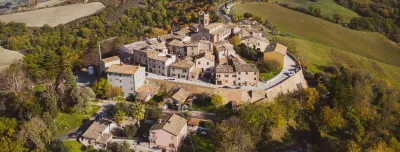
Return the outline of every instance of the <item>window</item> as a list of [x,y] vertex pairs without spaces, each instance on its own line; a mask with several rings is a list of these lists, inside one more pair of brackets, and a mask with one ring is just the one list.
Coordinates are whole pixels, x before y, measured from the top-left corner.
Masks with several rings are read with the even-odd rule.
[[188,72],[185,70],[183,70],[183,72]]
[[246,75],[248,75],[248,72],[246,72]]
[[209,65],[209,62],[207,62],[207,65]]
[[257,80],[255,77],[254,80]]
[[200,62],[197,63],[200,64]]
[[131,87],[131,90],[133,90],[133,87]]
[[241,80],[239,76],[238,80]]
[[172,68],[172,71],[174,71],[174,68]]
[[217,77],[220,77],[220,75],[217,75]]
[[120,80],[120,83],[122,83],[122,80]]
[[229,77],[229,75],[225,75],[225,77]]
[[241,73],[242,72],[238,72],[239,76]]
[[236,77],[236,75],[232,75],[232,77]]

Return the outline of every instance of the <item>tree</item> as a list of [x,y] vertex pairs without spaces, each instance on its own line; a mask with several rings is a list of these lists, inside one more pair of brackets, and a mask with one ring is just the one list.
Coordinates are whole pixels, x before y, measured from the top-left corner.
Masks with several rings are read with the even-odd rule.
[[334,19],[336,23],[342,23],[344,18],[345,17],[341,14],[335,14],[333,15],[333,19]]
[[124,133],[127,137],[131,138],[135,137],[138,130],[138,129],[136,125],[128,125],[124,127]]
[[162,113],[162,110],[156,106],[147,106],[145,112],[145,119],[150,120],[158,120]]
[[116,97],[124,95],[123,94],[123,92],[121,88],[119,87],[110,87],[110,90],[108,91],[106,96],[109,98],[112,97]]
[[94,83],[92,89],[93,87],[93,91],[97,94],[96,95],[102,98],[107,98],[107,96],[109,93],[111,89],[111,85],[109,83],[107,79],[103,78],[99,80]]
[[0,145],[1,151],[18,152],[26,149],[23,147],[24,141],[18,136],[16,136],[17,123],[16,119],[12,118],[0,117]]
[[330,107],[326,106],[324,108],[323,106],[320,116],[320,125],[323,129],[325,131],[334,131],[343,127],[345,122],[345,121],[341,115],[341,112],[337,109],[336,108],[332,109]]
[[132,152],[132,150],[130,148],[130,144],[126,142],[123,142],[122,144],[115,142],[111,143],[107,148],[107,150],[110,150],[112,152]]
[[46,145],[49,145],[52,140],[52,134],[45,124],[40,118],[36,117],[30,121],[26,122],[22,125],[21,130],[19,133],[19,136],[24,139],[27,143],[27,147],[31,147],[36,150],[40,151],[44,151],[46,147]]
[[115,117],[117,124],[119,125],[125,120],[126,114],[122,111],[117,111],[117,112],[114,117]]
[[70,147],[64,144],[62,140],[57,139],[57,140],[52,141],[50,145],[47,149],[47,151],[52,152],[68,152],[72,149]]
[[130,116],[133,117],[133,118],[138,120],[138,125],[140,125],[140,120],[144,119],[145,111],[146,111],[145,109],[145,105],[137,103],[133,104],[131,111]]
[[218,106],[223,104],[223,100],[222,96],[218,95],[219,94],[214,94],[212,97],[211,102],[214,106]]
[[238,35],[234,35],[231,40],[231,42],[235,47],[239,46],[241,42],[240,43],[240,39]]
[[218,151],[230,152],[247,151],[253,151],[254,147],[253,148],[253,143],[251,139],[251,136],[242,126],[241,120],[235,117],[232,117],[228,119],[223,121],[222,123],[217,125],[216,130],[217,134],[217,146],[219,150]]
[[95,96],[95,94],[91,88],[87,87],[82,87],[84,88],[78,87],[76,87],[72,89],[69,95],[73,102],[74,107],[75,105],[75,110],[78,112],[86,112],[90,110],[90,102]]
[[18,61],[10,65],[9,68],[2,72],[0,77],[0,88],[1,92],[8,93],[12,93],[16,95],[17,96],[19,96],[22,91],[26,89],[29,84],[29,79],[25,70],[22,63]]

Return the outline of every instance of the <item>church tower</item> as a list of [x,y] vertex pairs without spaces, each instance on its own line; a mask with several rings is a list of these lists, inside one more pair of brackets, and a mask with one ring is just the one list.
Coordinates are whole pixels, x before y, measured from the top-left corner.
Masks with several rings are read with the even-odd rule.
[[199,27],[203,27],[209,24],[210,19],[209,18],[209,13],[207,13],[203,11],[199,12],[198,18],[199,20]]

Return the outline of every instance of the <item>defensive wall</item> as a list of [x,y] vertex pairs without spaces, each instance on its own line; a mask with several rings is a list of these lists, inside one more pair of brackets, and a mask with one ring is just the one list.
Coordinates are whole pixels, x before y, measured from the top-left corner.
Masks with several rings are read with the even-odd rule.
[[180,88],[184,88],[185,89],[193,94],[200,94],[205,93],[210,95],[214,94],[218,94],[222,96],[225,104],[231,101],[236,101],[239,103],[253,102],[262,101],[271,101],[280,94],[284,94],[290,92],[295,91],[301,88],[307,88],[307,83],[304,77],[302,68],[299,61],[295,58],[292,54],[288,53],[288,56],[293,59],[300,68],[298,72],[297,72],[292,76],[273,86],[266,90],[247,90],[235,89],[217,88],[201,86],[192,84],[188,84],[177,82],[172,81],[155,79],[151,78],[146,78],[146,84],[155,85],[161,86],[161,85],[165,86],[167,90],[176,90]]

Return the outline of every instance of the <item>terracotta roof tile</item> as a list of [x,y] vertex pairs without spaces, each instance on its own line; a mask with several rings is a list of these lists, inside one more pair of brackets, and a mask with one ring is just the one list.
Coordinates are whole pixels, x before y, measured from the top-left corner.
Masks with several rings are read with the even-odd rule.
[[171,67],[176,67],[181,68],[188,69],[194,66],[195,64],[194,62],[189,59],[183,59],[185,60],[178,61],[169,65]]
[[177,100],[181,103],[185,102],[188,97],[190,96],[190,92],[189,92],[182,88],[181,88],[171,97],[176,100]]
[[219,65],[217,66],[216,67],[216,73],[233,73],[234,71],[233,67],[230,65]]
[[236,64],[235,66],[234,64],[236,72],[259,72],[258,68],[253,64]]
[[176,136],[179,135],[180,132],[184,127],[187,123],[187,121],[186,119],[175,114],[171,114],[173,115],[165,115],[161,116],[162,123],[156,122],[150,129],[150,131],[155,130],[162,129]]
[[111,57],[102,59],[101,60],[105,63],[116,61],[121,59],[117,56],[115,56]]
[[113,73],[129,74],[133,74],[132,75],[136,73],[136,71],[140,68],[145,68],[143,67],[136,66],[130,65],[118,64],[114,64],[110,66],[106,71],[106,72]]

